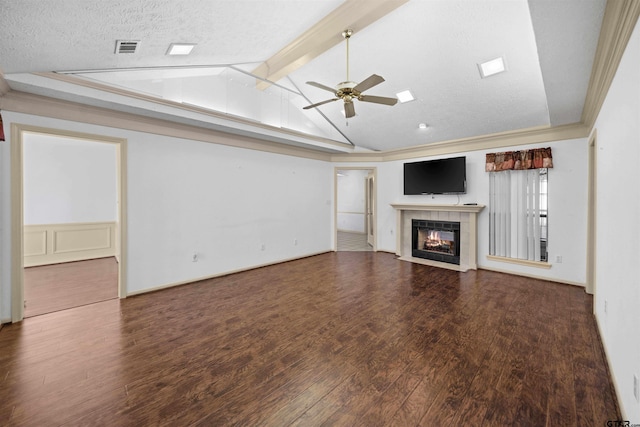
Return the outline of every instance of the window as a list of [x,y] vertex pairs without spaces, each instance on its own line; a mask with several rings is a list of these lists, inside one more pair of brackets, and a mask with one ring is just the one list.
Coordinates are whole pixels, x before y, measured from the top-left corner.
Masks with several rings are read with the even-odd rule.
[[490,174],[490,225],[489,254],[495,256],[542,262],[547,262],[548,232],[548,168],[522,170],[506,170]]

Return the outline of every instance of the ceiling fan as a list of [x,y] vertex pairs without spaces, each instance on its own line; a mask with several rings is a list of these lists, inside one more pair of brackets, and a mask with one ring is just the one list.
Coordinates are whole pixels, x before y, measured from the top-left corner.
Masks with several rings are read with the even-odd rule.
[[366,95],[361,93],[385,81],[380,75],[373,74],[361,82],[357,83],[349,80],[349,39],[353,33],[352,29],[348,29],[342,32],[342,36],[346,39],[346,63],[347,77],[346,81],[340,83],[334,88],[312,81],[305,82],[310,85],[334,93],[335,98],[330,99],[304,107],[302,109],[308,109],[317,107],[324,104],[342,99],[344,101],[345,113],[346,119],[355,116],[355,109],[353,101],[356,99],[363,102],[369,102],[392,106],[396,104],[398,100],[396,98]]

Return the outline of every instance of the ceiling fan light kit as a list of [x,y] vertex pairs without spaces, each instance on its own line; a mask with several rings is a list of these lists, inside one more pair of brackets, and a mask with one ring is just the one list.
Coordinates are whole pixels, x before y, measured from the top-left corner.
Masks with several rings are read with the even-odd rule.
[[303,109],[308,109],[317,107],[334,101],[343,100],[344,104],[345,117],[348,118],[355,116],[355,107],[353,101],[356,99],[362,102],[368,102],[391,106],[397,104],[398,98],[385,97],[369,95],[364,95],[363,92],[385,81],[380,75],[373,74],[361,82],[357,83],[349,80],[349,40],[353,33],[352,29],[345,29],[342,34],[346,41],[346,81],[338,83],[335,88],[330,87],[316,82],[310,81],[306,84],[334,93],[335,97],[330,99],[303,107]]

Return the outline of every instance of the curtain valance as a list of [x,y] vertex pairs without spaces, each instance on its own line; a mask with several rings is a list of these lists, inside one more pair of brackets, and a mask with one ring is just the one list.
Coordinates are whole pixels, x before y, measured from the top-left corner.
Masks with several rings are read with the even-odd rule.
[[492,153],[486,153],[486,164],[485,168],[486,172],[495,172],[507,170],[521,170],[545,168],[553,168],[552,154],[550,146],[546,148],[541,148],[526,150]]

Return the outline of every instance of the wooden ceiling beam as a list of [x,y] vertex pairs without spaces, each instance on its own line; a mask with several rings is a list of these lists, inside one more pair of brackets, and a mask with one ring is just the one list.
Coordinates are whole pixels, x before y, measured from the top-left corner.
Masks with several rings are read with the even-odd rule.
[[277,81],[343,41],[342,31],[348,28],[353,29],[356,33],[409,1],[410,0],[346,0],[343,4],[330,13],[288,45],[256,68],[252,72],[257,78],[257,88],[263,90],[269,87],[271,83]]

